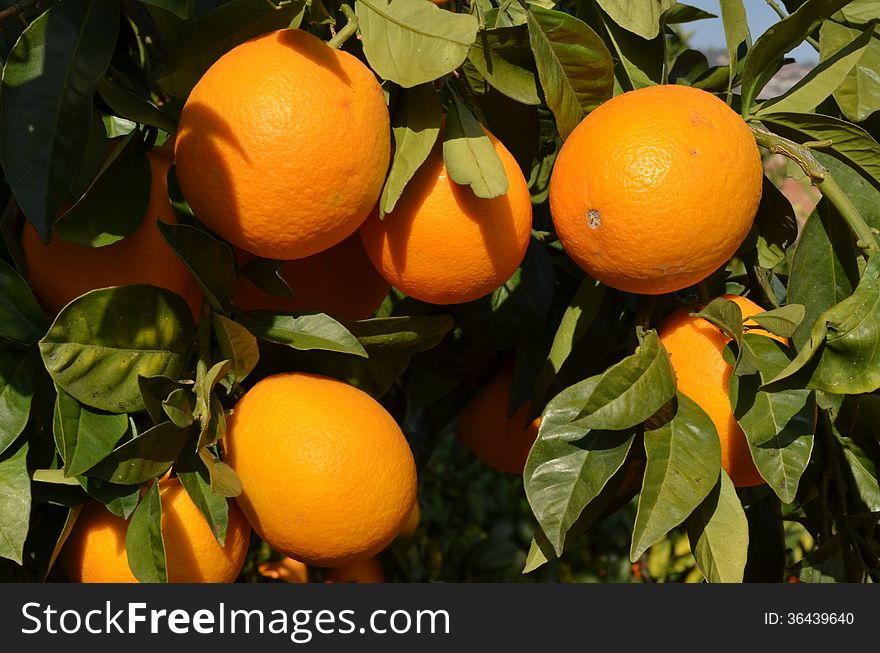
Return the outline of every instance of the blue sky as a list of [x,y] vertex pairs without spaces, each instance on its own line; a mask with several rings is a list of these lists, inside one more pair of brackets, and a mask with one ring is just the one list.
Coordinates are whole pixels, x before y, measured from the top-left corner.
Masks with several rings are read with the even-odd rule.
[[[720,17],[686,24],[682,26],[685,30],[693,33],[691,43],[696,49],[717,48],[726,49],[722,22]],[[777,15],[764,0],[744,0],[750,30],[753,42],[773,24],[779,20]],[[815,62],[818,58],[816,51],[808,44],[802,44],[789,54],[801,63]],[[700,8],[720,16],[719,0],[683,0],[684,3]],[[782,6],[781,2],[777,3]]]

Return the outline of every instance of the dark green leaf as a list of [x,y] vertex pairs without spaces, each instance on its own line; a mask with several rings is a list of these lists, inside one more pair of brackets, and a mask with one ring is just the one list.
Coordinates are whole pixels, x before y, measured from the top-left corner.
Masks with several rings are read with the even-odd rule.
[[50,225],[56,218],[82,163],[88,140],[93,108],[92,98],[99,80],[107,68],[114,50],[120,22],[119,2],[110,0],[83,0],[54,4],[32,22],[23,32],[6,61],[2,75],[3,110],[0,119],[0,160],[8,182],[20,206],[45,242],[49,239]]
[[270,294],[282,297],[293,297],[294,293],[279,271],[284,261],[255,256],[239,269],[239,275],[247,279],[259,288]]
[[170,12],[179,17],[185,19],[189,18],[192,14],[192,10],[193,0],[142,0],[144,4],[151,5]]
[[258,35],[286,27],[294,17],[302,12],[304,1],[298,0],[279,6],[268,0],[234,0],[220,6],[196,21],[192,22],[174,38],[172,53],[165,65],[165,69],[158,81],[164,90],[177,98],[185,99],[194,85],[218,58],[236,46]]
[[789,304],[782,307],[754,315],[750,319],[768,331],[780,337],[788,338],[792,336],[803,320],[805,315],[805,309],[803,305],[799,304]]
[[160,424],[166,420],[166,414],[163,407],[163,403],[173,391],[184,387],[182,383],[165,376],[157,375],[159,376],[139,376],[138,381],[139,389],[141,393],[143,403],[154,424]]
[[438,96],[432,84],[421,84],[409,89],[401,89],[391,121],[394,140],[394,153],[389,173],[380,200],[380,217],[392,212],[406,185],[431,152],[437,140],[441,125],[442,111]]
[[709,494],[686,521],[686,527],[696,563],[708,581],[718,583],[738,583],[742,581],[748,553],[749,539],[748,522],[735,488],[727,474],[722,469],[718,482]]
[[30,345],[34,344],[43,336],[50,322],[41,309],[28,285],[16,271],[4,261],[0,259],[0,338],[19,344]]
[[235,258],[230,246],[198,228],[183,224],[172,224],[157,220],[157,226],[165,239],[193,275],[214,310],[227,313],[235,290]]
[[679,2],[677,2],[664,13],[664,22],[668,25],[686,23],[706,19],[716,18],[717,15],[699,8]]
[[36,367],[34,357],[31,353],[12,350],[0,350],[0,455],[21,435],[28,422],[35,385]]
[[125,544],[129,567],[136,578],[143,583],[167,583],[166,554],[162,531],[162,508],[158,483],[152,483],[132,516],[127,528]]
[[59,314],[39,346],[46,368],[56,383],[69,394],[85,405],[112,412],[136,412],[145,408],[137,377],[162,375],[174,378],[182,371],[193,336],[192,313],[182,298],[168,290],[146,285],[130,285],[91,291],[67,305]]
[[101,97],[114,114],[140,124],[156,127],[170,133],[176,131],[177,121],[165,113],[154,104],[149,98],[143,97],[126,87],[124,77],[111,66],[106,76],[100,80],[97,89]]
[[266,311],[254,311],[247,314],[244,324],[256,337],[300,350],[311,350],[316,349],[343,353],[366,357],[367,353],[357,339],[341,324],[334,319],[322,313],[296,316],[287,314],[277,314]]
[[478,34],[467,58],[490,85],[508,97],[523,104],[532,105],[540,104],[537,79],[534,70],[534,61],[531,53],[528,29],[525,25],[482,30]]
[[842,548],[842,538],[839,532],[817,549],[809,553],[796,567],[796,576],[801,582],[814,583],[832,583],[845,582],[847,577]]
[[564,140],[588,113],[611,97],[613,92],[613,65],[610,53],[598,35],[587,25],[571,15],[558,11],[545,9],[531,4],[528,16],[529,37],[546,103],[554,115],[559,133]]
[[447,11],[427,2],[393,2],[389,0],[356,0],[355,8],[363,41],[364,54],[370,66],[380,77],[394,82],[406,88],[430,82],[452,72],[464,62],[476,37],[479,25],[477,19],[472,15]]
[[764,268],[771,269],[784,260],[788,249],[798,236],[798,225],[794,209],[790,201],[786,197],[765,175],[763,179],[763,186],[761,200],[755,219],[753,229],[756,239],[757,256],[759,265]]
[[237,474],[230,466],[216,458],[207,448],[203,448],[198,453],[209,474],[210,482],[210,486],[213,493],[219,496],[231,498],[238,496],[241,492],[241,482]]
[[783,390],[771,393],[760,390],[762,380],[770,380],[790,363],[784,345],[768,337],[755,334],[745,334],[743,345],[752,351],[754,359],[760,361],[760,374],[740,376],[734,414],[745,435],[757,469],[782,502],[789,504],[794,501],[800,480],[809,462],[813,450],[816,410],[814,393],[804,389]]
[[208,470],[203,461],[194,453],[190,452],[185,460],[175,466],[177,474],[189,497],[202,513],[221,547],[225,545],[225,541],[228,523],[228,503],[226,498],[212,492]]
[[860,500],[868,511],[877,513],[880,509],[880,476],[877,465],[853,439],[838,435],[846,464],[853,481],[853,487],[856,491]]
[[745,43],[747,47],[751,47],[751,37],[745,8],[743,0],[721,0],[720,5],[722,22],[724,26],[728,55],[728,94],[732,87],[732,83],[738,69],[739,60],[738,53],[741,44]]
[[178,457],[190,433],[189,429],[181,429],[171,422],[165,422],[149,429],[137,437],[121,445],[97,465],[88,471],[88,475],[122,485],[137,485],[158,477],[165,473]]
[[785,538],[784,521],[779,517],[782,509],[779,499],[773,494],[768,493],[756,501],[752,500],[745,507],[749,536],[748,557],[743,579],[744,583],[782,583],[785,579],[788,553]]
[[[845,80],[834,91],[834,98],[845,116],[853,122],[862,122],[874,112],[880,109],[880,80],[875,72],[880,68],[880,32],[871,24],[868,29],[874,29],[874,35],[863,54]],[[820,60],[824,60],[844,46],[857,38],[861,30],[830,20],[823,22],[820,32]],[[880,7],[875,7],[873,19],[880,15]]]
[[740,347],[743,334],[743,316],[739,305],[732,301],[722,297],[714,299],[702,309],[692,314],[693,316],[703,318],[720,329],[726,336],[734,340]]
[[482,198],[493,198],[502,196],[508,191],[509,185],[507,173],[495,148],[484,129],[457,95],[453,93],[453,100],[446,121],[442,146],[444,163],[450,178],[457,184],[470,186],[476,196]]
[[23,563],[23,547],[28,534],[31,506],[31,483],[27,467],[28,441],[22,440],[19,444],[8,448],[0,456],[0,558],[5,558],[13,561],[20,565]]
[[63,216],[54,226],[54,235],[66,241],[90,247],[100,247],[113,244],[136,231],[145,217],[151,192],[151,172],[144,142],[139,131],[135,130],[116,146],[85,193]]
[[61,389],[56,387],[57,392],[53,420],[53,429],[56,446],[64,461],[64,476],[69,477],[78,476],[98,463],[111,453],[128,428],[128,416],[124,414],[115,414],[101,413],[90,410]]
[[852,237],[845,225],[831,209],[827,202],[822,202],[815,213],[811,214],[807,220],[800,236],[791,262],[788,289],[788,301],[805,306],[805,315],[792,337],[795,348],[799,351],[806,345],[813,325],[821,314],[852,294],[859,277],[857,255]]
[[770,26],[767,30],[756,42],[746,57],[742,77],[742,112],[744,117],[750,115],[754,103],[760,92],[777,71],[784,55],[802,42],[821,25],[822,20],[847,4],[847,0],[808,0],[793,13],[781,21]]
[[218,314],[214,314],[213,319],[214,332],[223,357],[231,362],[228,378],[222,380],[228,391],[232,391],[252,372],[259,360],[259,348],[256,338],[242,325],[230,319]]
[[80,476],[76,479],[91,497],[105,505],[111,513],[123,519],[128,519],[137,507],[140,499],[140,485],[120,485],[107,482],[101,479]]
[[190,399],[190,392],[183,388],[175,388],[162,403],[164,411],[174,424],[180,428],[185,428],[189,426],[193,423],[192,403]]
[[69,202],[75,201],[84,193],[93,182],[105,161],[108,143],[107,131],[100,111],[93,111],[88,138],[85,148],[83,161],[74,178],[68,197]]
[[675,0],[653,0],[649,2],[631,2],[624,0],[596,0],[602,9],[620,26],[646,39],[651,39],[658,35],[661,28],[661,16],[676,4]]
[[634,562],[649,548],[691,515],[717,484],[721,467],[721,449],[716,429],[710,417],[694,402],[679,392],[674,414],[668,420],[658,419],[659,424],[646,425],[644,440],[647,463],[634,526],[630,558]]
[[865,52],[872,37],[872,27],[853,40],[845,44],[825,58],[799,81],[781,96],[763,103],[755,114],[758,117],[773,112],[806,113],[812,111],[835,91],[854,68]]

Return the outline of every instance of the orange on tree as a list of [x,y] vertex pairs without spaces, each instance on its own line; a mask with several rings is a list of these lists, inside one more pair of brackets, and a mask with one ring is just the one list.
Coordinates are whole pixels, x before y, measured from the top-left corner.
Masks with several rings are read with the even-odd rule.
[[[244,276],[239,279],[233,303],[245,310],[272,310],[288,312],[323,312],[340,319],[357,320],[370,317],[382,303],[390,289],[390,285],[378,272],[369,260],[358,234],[353,234],[337,245],[306,258],[284,261],[277,270],[294,292],[294,297],[274,295],[264,291]],[[250,253],[239,249],[235,254],[238,262],[241,266],[253,257]]]
[[[166,554],[168,583],[227,583],[235,581],[241,570],[248,550],[251,527],[234,502],[229,503],[228,524],[224,548],[219,546],[210,526],[176,477],[160,481],[159,487],[162,509],[162,532]],[[84,506],[62,550],[61,559],[71,581],[86,583],[133,583],[138,582],[129,567],[125,544],[128,522],[114,515],[101,503],[91,503]]]
[[399,426],[381,404],[364,392],[344,382],[319,375],[295,372],[271,375],[257,382],[237,403],[226,427],[225,459],[240,476],[243,491],[236,499],[256,532],[277,551],[309,565],[335,567],[375,555],[396,537],[409,517],[416,495],[416,469],[411,450]]
[[[730,339],[719,328],[702,318],[691,316],[689,309],[680,309],[669,316],[659,330],[660,339],[666,349],[676,376],[678,389],[697,403],[711,418],[718,432],[721,444],[722,465],[737,488],[765,484],[753,461],[745,435],[735,418],[730,402],[728,387],[733,368],[723,357],[723,352]],[[726,299],[734,302],[740,307],[744,320],[765,310],[744,296],[722,295]],[[756,327],[748,332],[773,338],[786,344],[786,340]],[[754,325],[754,321],[745,321],[749,326]]]
[[230,243],[261,256],[278,259],[304,258],[333,246],[352,234],[370,213],[379,198],[390,158],[390,121],[382,90],[372,72],[352,55],[334,49],[302,29],[284,29],[262,35],[237,46],[216,61],[193,88],[182,111],[175,143],[176,172],[182,192],[199,219]]
[[261,563],[258,567],[258,572],[264,577],[288,583],[308,583],[308,567],[303,563],[286,556],[284,559]]
[[385,583],[385,572],[379,560],[375,557],[370,557],[362,560],[358,560],[344,566],[328,569],[325,574],[325,582],[332,583]]
[[522,474],[530,450],[537,436],[541,419],[537,417],[528,422],[529,402],[519,407],[511,416],[509,409],[511,384],[513,379],[513,366],[505,366],[465,407],[458,417],[457,437],[473,451],[476,456],[495,469],[506,473]]
[[478,198],[468,186],[459,185],[451,180],[443,161],[441,134],[431,153],[406,186],[393,211],[380,220],[377,214],[371,215],[360,231],[368,254],[376,268],[393,286],[409,296],[432,304],[455,304],[474,300],[491,292],[506,282],[523,260],[531,234],[532,208],[528,186],[516,161],[500,141],[487,132],[506,171],[509,187],[504,195],[491,199]]
[[602,104],[579,124],[564,143],[554,165],[549,190],[550,207],[555,230],[567,254],[590,275],[608,285],[631,293],[657,294],[675,291],[701,281],[723,265],[735,252],[749,232],[761,198],[763,172],[760,154],[750,129],[742,119],[722,101],[706,91],[679,85],[659,85],[623,93]]
[[418,500],[416,500],[405,524],[398,535],[400,538],[411,538],[416,532],[420,523],[421,517],[421,510]]
[[54,314],[75,298],[91,290],[117,285],[138,284],[150,284],[165,288],[179,294],[187,303],[196,317],[200,313],[201,292],[190,272],[168,244],[156,226],[156,220],[174,224],[176,220],[168,194],[166,176],[171,163],[171,153],[164,147],[153,149],[147,153],[152,177],[149,201],[142,223],[133,233],[111,245],[95,248],[65,241],[55,234],[47,245],[42,241],[30,222],[25,221],[21,241],[28,281],[38,300],[45,310]]

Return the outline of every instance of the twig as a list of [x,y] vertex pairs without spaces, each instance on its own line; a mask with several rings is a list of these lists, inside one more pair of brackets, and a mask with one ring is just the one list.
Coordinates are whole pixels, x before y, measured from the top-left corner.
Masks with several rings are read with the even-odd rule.
[[343,4],[340,9],[346,19],[346,24],[326,43],[331,47],[335,49],[340,49],[347,40],[356,33],[359,27],[359,23],[356,15],[353,9],[348,4]]

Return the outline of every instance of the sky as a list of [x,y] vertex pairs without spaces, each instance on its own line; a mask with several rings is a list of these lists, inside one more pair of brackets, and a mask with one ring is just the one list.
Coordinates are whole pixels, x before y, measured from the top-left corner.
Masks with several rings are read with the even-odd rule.
[[[718,0],[682,0],[685,3],[708,11],[720,17],[689,23],[681,26],[686,31],[692,32],[691,45],[697,49],[717,48],[726,49],[726,45]],[[744,0],[745,7],[753,43],[773,24],[779,21],[779,17],[765,0]],[[818,58],[816,51],[808,44],[804,43],[791,52],[790,56],[800,63],[806,63],[815,62]]]

